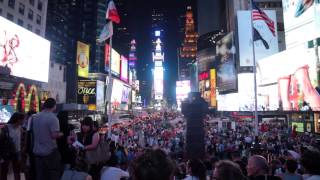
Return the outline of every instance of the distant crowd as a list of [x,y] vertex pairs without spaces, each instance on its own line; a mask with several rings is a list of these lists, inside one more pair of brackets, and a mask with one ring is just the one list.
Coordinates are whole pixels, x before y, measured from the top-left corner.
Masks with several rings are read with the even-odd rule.
[[26,114],[20,113],[14,113],[7,124],[1,125],[0,130],[0,161],[1,165],[0,180],[6,180],[9,170],[9,164],[11,164],[15,180],[19,180],[22,173],[27,180],[91,180],[118,180],[122,179],[143,180],[258,180],[320,180],[320,144],[315,135],[309,134],[297,133],[296,127],[290,128],[278,123],[264,123],[260,125],[259,136],[255,136],[253,126],[249,123],[237,123],[234,128],[219,128],[217,124],[210,123],[211,117],[207,116],[204,120],[205,142],[205,155],[200,159],[187,159],[185,155],[185,144],[186,122],[181,114],[177,112],[156,112],[144,114],[122,123],[113,124],[110,138],[104,127],[90,117],[84,117],[81,122],[80,130],[76,130],[72,125],[68,124],[68,112],[59,112],[57,116],[54,114],[56,103],[54,99],[50,98],[45,101],[42,111],[38,113],[30,112]]

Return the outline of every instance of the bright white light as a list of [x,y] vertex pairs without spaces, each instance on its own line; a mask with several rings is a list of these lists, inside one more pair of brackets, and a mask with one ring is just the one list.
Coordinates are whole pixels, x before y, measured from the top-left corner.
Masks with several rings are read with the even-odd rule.
[[155,36],[158,37],[160,37],[161,33],[159,30],[156,30],[155,32]]
[[7,20],[0,16],[0,66],[5,67],[7,66],[11,71],[10,75],[39,81],[44,82],[48,82],[49,65],[50,51],[50,42],[39,36]]

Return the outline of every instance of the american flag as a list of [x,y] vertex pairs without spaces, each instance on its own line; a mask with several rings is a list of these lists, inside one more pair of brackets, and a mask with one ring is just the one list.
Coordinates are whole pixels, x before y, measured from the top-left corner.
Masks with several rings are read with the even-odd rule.
[[253,21],[259,20],[263,20],[267,25],[270,31],[272,32],[273,36],[275,36],[275,22],[271,19],[270,19],[266,13],[262,10],[254,3],[253,2],[253,6],[252,15]]

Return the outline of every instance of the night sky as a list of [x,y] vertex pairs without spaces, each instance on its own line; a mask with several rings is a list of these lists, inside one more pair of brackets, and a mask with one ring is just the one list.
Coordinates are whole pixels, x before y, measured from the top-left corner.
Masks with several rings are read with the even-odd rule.
[[164,44],[165,61],[164,65],[165,71],[164,76],[164,96],[167,97],[170,104],[175,103],[175,83],[177,79],[177,49],[181,44],[183,35],[179,31],[179,17],[184,14],[185,14],[187,5],[192,5],[194,12],[196,9],[195,4],[196,0],[129,0],[129,13],[130,23],[128,28],[131,33],[133,38],[135,38],[137,42],[138,70],[138,78],[140,81],[147,80],[148,87],[143,94],[143,98],[150,100],[152,84],[152,74],[151,70],[152,64],[152,41],[153,31],[151,27],[152,13],[153,8],[161,9],[163,11],[165,18],[164,32],[162,40]]

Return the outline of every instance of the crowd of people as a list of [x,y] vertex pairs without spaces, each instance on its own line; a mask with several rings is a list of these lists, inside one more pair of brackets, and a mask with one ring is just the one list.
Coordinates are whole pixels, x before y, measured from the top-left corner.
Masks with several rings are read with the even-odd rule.
[[73,179],[114,180],[126,179],[139,180],[258,180],[320,180],[320,152],[319,143],[316,136],[312,134],[297,133],[295,128],[290,128],[278,123],[270,124],[264,123],[260,126],[259,137],[255,133],[253,127],[250,123],[237,123],[234,128],[222,128],[210,122],[210,115],[204,119],[205,143],[205,154],[199,155],[200,158],[186,159],[185,144],[186,122],[181,114],[177,112],[155,112],[138,116],[125,123],[114,124],[109,137],[104,127],[89,117],[84,117],[79,131],[69,124],[66,112],[59,112],[57,116],[54,114],[56,103],[54,99],[50,98],[43,104],[43,109],[40,113],[31,112],[27,114],[14,113],[8,123],[0,127],[0,144],[1,180],[6,180],[10,163],[13,170],[15,180],[19,180],[22,171],[26,179],[34,180],[69,180]]

